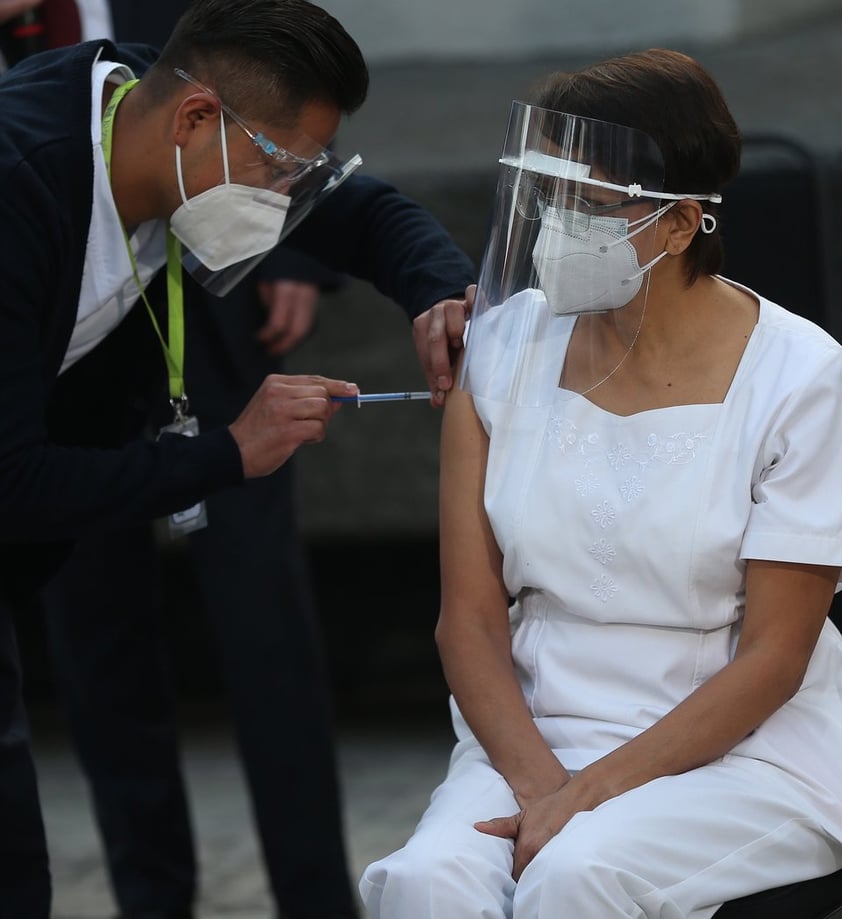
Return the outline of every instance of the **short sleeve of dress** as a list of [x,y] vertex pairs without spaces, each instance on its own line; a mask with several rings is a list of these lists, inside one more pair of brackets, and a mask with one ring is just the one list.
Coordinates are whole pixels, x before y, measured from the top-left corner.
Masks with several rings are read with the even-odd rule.
[[752,487],[752,505],[741,548],[741,557],[842,567],[842,351],[835,350],[828,356],[823,356],[810,381],[792,391],[776,413],[764,444],[762,468]]

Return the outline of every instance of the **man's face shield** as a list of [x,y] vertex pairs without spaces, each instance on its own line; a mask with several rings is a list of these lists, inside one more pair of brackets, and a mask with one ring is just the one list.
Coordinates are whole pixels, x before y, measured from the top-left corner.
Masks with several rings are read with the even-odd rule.
[[[327,150],[330,156],[324,164],[311,170],[292,185],[283,184],[276,189],[256,189],[248,211],[229,212],[229,219],[220,230],[220,243],[229,254],[234,248],[230,240],[245,237],[253,232],[254,212],[259,208],[266,209],[286,208],[283,219],[265,246],[261,245],[257,251],[222,267],[211,268],[191,249],[183,248],[182,264],[199,283],[212,294],[220,297],[225,295],[260,263],[276,245],[291,233],[323,200],[340,186],[362,163],[362,158],[356,154],[344,162]],[[282,187],[287,190],[287,201],[278,202],[277,197],[283,197]]]
[[[192,198],[186,198],[180,164],[180,150],[176,150],[178,178],[183,204],[171,217],[171,229],[182,242],[184,267],[211,293],[222,297],[249,272],[327,196],[363,163],[358,154],[343,161],[332,152],[300,132],[296,135],[290,151],[251,126],[220,99],[217,93],[182,70],[175,69],[178,76],[216,99],[221,109],[221,147],[223,176],[220,184]],[[254,156],[243,162],[229,163],[225,120],[247,135],[254,149]]]
[[[680,196],[663,192],[663,161],[659,150],[650,137],[635,129],[514,102],[500,160],[496,198],[469,329],[460,384],[475,395],[518,404],[542,404],[552,399],[560,384],[581,393],[595,388],[632,346],[639,333],[652,280],[650,269],[663,256],[656,243],[658,220]],[[575,377],[564,372],[570,342],[576,350]]]

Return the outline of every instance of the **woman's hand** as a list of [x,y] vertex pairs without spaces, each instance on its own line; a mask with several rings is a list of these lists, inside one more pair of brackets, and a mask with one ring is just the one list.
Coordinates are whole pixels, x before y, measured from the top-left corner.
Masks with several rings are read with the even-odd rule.
[[486,834],[515,840],[512,877],[517,881],[522,872],[544,845],[560,831],[577,812],[590,810],[598,803],[590,792],[585,789],[583,781],[577,782],[575,776],[558,790],[524,805],[519,813],[506,817],[499,817],[475,823],[475,828]]

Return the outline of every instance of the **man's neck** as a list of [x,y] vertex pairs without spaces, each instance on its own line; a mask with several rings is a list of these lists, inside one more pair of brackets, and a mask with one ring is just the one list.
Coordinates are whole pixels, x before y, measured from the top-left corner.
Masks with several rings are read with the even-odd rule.
[[[169,218],[172,209],[167,195],[162,192],[162,163],[166,162],[166,155],[161,146],[161,139],[166,135],[161,126],[160,110],[146,107],[141,83],[121,100],[114,117],[111,162],[111,186],[117,210],[125,227],[135,227],[149,220]],[[103,101],[103,108],[107,105],[114,87],[106,86]]]

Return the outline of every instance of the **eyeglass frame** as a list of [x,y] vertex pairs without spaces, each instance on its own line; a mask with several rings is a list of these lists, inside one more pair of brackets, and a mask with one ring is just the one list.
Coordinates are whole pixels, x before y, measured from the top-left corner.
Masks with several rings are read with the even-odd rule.
[[293,162],[303,168],[292,173],[286,177],[289,181],[300,178],[316,168],[326,165],[330,160],[330,155],[325,149],[314,157],[308,158],[299,156],[272,141],[262,132],[253,130],[244,119],[228,106],[214,90],[199,81],[181,68],[176,67],[173,72],[180,78],[211,95],[217,100],[223,112],[243,130],[250,140],[264,155],[278,162],[285,163]]
[[[590,218],[619,211],[627,207],[636,206],[649,203],[642,197],[626,198],[616,202],[594,203],[583,197],[574,193],[566,193],[569,198],[574,200],[579,204],[571,209],[585,217]],[[530,197],[533,196],[538,208],[552,207],[557,210],[568,210],[568,208],[559,208],[558,204],[549,204],[546,200],[542,202],[542,196],[548,199],[556,196],[548,195],[536,186],[532,186],[527,193]],[[527,220],[540,219],[540,212],[530,216],[521,204],[518,204],[518,212]]]
[[[572,194],[568,196],[576,201],[585,207],[580,209],[582,213],[586,213],[591,216],[598,216],[604,214],[609,214],[627,207],[649,203],[639,198],[628,198],[615,202],[607,203],[595,203],[579,195]],[[544,205],[547,206],[557,207],[557,205]],[[580,210],[574,206],[573,210]]]

